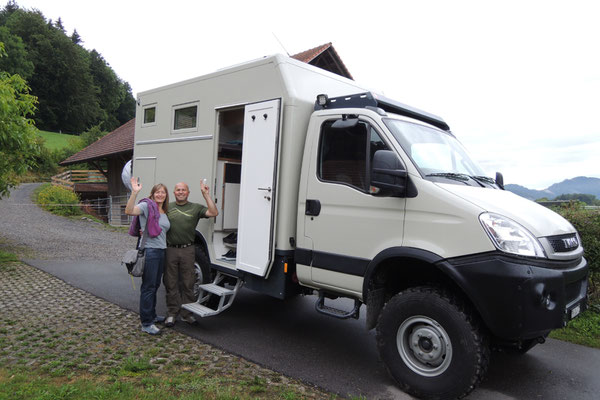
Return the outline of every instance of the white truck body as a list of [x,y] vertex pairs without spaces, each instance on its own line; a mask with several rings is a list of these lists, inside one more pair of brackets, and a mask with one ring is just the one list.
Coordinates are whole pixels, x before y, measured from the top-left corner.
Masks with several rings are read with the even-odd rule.
[[[388,369],[404,390],[426,398],[461,396],[472,390],[486,372],[490,342],[526,351],[586,307],[587,265],[577,232],[566,220],[544,207],[503,190],[502,181],[484,177],[441,118],[370,93],[355,82],[284,56],[275,55],[139,94],[136,120],[133,174],[140,177],[145,192],[158,182],[170,188],[182,181],[190,184],[190,201],[201,203],[200,180],[207,179],[220,214],[217,218],[202,219],[197,227],[197,266],[204,280],[216,273],[214,284],[201,290],[198,303],[187,308],[201,316],[214,315],[230,305],[240,285],[283,299],[299,293],[318,292],[317,311],[342,318],[358,317],[361,304],[367,305],[367,328],[377,327],[379,352]],[[355,300],[355,308],[349,312],[326,307],[325,298],[347,297]],[[203,306],[209,298],[204,291],[230,297],[225,306],[222,300],[216,312]],[[234,289],[213,288],[229,280]]]

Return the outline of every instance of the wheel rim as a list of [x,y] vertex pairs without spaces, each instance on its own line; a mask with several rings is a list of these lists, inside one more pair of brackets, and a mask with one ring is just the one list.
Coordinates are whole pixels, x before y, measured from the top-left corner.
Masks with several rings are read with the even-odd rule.
[[405,320],[400,326],[397,333],[397,347],[400,355],[405,364],[413,371],[418,374],[424,376],[431,377],[440,375],[447,369],[451,362],[452,358],[452,347],[450,339],[447,333],[444,329],[437,321],[425,316],[414,316]]

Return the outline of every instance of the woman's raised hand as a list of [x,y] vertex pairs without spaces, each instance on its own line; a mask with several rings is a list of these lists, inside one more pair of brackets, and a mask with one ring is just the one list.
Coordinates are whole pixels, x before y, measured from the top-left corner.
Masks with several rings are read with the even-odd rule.
[[142,186],[137,177],[132,177],[131,180],[131,184],[132,192],[136,192],[135,193],[139,192],[142,188]]

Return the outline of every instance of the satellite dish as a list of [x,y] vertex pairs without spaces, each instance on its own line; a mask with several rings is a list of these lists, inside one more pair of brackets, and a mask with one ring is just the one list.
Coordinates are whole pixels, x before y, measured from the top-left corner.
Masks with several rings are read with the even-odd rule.
[[129,160],[125,165],[123,168],[121,176],[122,181],[124,185],[127,189],[131,191],[132,190],[131,186],[132,168],[132,160]]

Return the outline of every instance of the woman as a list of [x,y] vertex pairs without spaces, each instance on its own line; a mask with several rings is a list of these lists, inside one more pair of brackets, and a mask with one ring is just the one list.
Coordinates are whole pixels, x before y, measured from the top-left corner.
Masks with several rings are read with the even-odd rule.
[[161,332],[154,323],[159,321],[155,312],[156,302],[156,294],[161,282],[164,269],[166,242],[166,233],[169,229],[170,225],[167,215],[169,199],[167,189],[164,184],[158,184],[153,187],[148,198],[143,199],[136,205],[136,196],[143,187],[136,178],[131,178],[131,184],[132,192],[125,209],[127,215],[139,216],[140,228],[146,238],[145,245],[145,265],[142,280],[140,299],[140,316],[142,327],[142,331],[155,336]]

